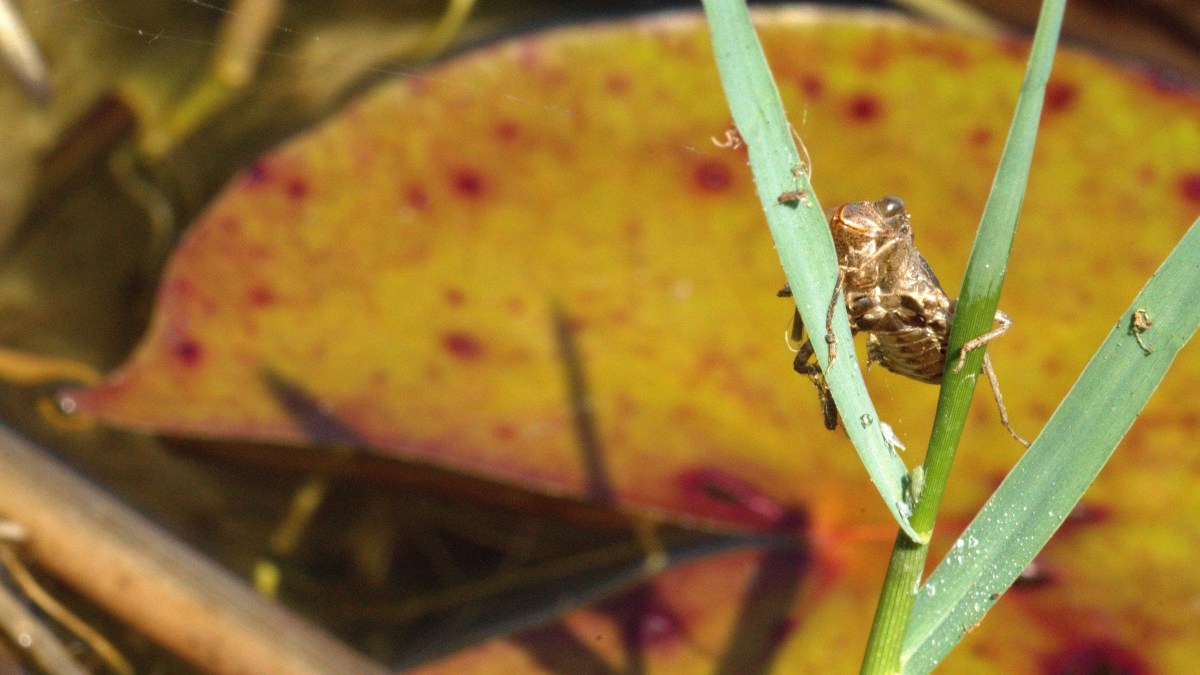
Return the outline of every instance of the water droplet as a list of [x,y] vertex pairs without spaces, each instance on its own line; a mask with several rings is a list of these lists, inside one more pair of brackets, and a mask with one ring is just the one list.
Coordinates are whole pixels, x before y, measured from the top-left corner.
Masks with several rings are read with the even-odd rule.
[[864,429],[870,426],[874,421],[873,417],[869,414],[863,414],[859,419],[861,425]]
[[906,446],[902,443],[889,424],[882,422],[880,424],[880,428],[884,439],[894,451],[895,449],[906,450]]

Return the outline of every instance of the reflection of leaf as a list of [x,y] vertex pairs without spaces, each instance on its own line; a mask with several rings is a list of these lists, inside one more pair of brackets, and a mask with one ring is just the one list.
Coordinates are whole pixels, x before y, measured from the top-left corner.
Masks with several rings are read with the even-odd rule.
[[[653,585],[637,586],[591,608],[577,612],[562,621],[523,632],[508,641],[497,641],[443,660],[422,673],[513,672],[623,673],[628,672],[669,673],[713,672],[722,674],[766,672],[782,655],[791,638],[808,627],[791,614],[798,597],[802,606],[812,602],[811,587],[801,588],[813,571],[804,551],[785,550],[766,554],[741,553],[690,564],[663,574]],[[851,641],[856,627],[845,624],[826,636]],[[790,669],[820,662],[809,657],[789,660]],[[713,581],[720,578],[722,602],[713,603]],[[873,591],[862,589],[864,602]]]
[[[729,125],[703,27],[695,17],[678,17],[536,37],[485,50],[415,78],[387,85],[245,172],[195,225],[168,268],[151,333],[132,361],[101,386],[76,394],[79,405],[111,423],[156,431],[305,441],[305,434],[260,377],[266,371],[310,396],[320,409],[377,449],[556,492],[588,494],[588,470],[580,456],[551,306],[561,301],[586,375],[599,449],[616,504],[771,530],[807,512],[812,559],[799,582],[778,653],[779,670],[830,671],[830,661],[856,663],[866,632],[889,536],[861,538],[890,523],[845,438],[825,431],[810,384],[791,373],[782,338],[790,308],[773,296],[782,279],[741,154],[711,144]],[[1168,251],[1200,206],[1200,99],[1065,52],[1058,61],[1002,306],[1017,323],[992,351],[1016,426],[1031,437],[1065,392],[1105,327]],[[804,129],[821,195],[827,203],[900,193],[913,211],[917,243],[952,290],[987,190],[1021,72],[1024,50],[876,20],[812,23],[813,13],[769,14],[761,36],[795,123]],[[1044,556],[1054,579],[1000,603],[989,626],[972,635],[949,663],[976,670],[1003,652],[1003,672],[1034,670],[1100,644],[1130,651],[1164,673],[1184,666],[1166,641],[1200,639],[1181,604],[1174,614],[1112,589],[1130,572],[1112,551],[1155,550],[1138,560],[1176,598],[1200,593],[1188,552],[1200,544],[1200,529],[1176,515],[1199,503],[1175,455],[1197,423],[1184,404],[1198,365],[1184,357],[1087,500],[1112,505],[1103,521],[1052,541]],[[657,596],[687,627],[646,662],[651,672],[689,672],[723,658],[742,598],[759,554],[737,554],[676,569],[656,582]],[[980,399],[944,509],[961,524],[1017,454],[987,400]],[[912,448],[929,422],[937,390],[884,373],[867,375],[881,415]],[[582,610],[558,625],[615,670],[626,664],[616,624],[599,610]],[[530,634],[480,648],[502,667],[535,668]],[[754,584],[787,588],[778,570]],[[1128,502],[1126,494],[1152,494],[1164,503]]]

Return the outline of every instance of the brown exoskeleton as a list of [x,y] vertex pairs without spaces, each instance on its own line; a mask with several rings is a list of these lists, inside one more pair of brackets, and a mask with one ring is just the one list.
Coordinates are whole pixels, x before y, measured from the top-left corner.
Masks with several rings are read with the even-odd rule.
[[[832,337],[832,315],[839,297],[844,297],[852,334],[867,332],[867,364],[878,363],[890,371],[927,383],[940,384],[946,365],[950,329],[956,304],[948,297],[925,259],[915,247],[907,213],[900,197],[888,196],[876,201],[854,202],[837,207],[829,221],[839,262],[839,275],[827,317],[827,337],[830,347],[830,363],[836,358],[836,344]],[[818,389],[828,429],[836,428],[838,414],[809,340],[803,342],[797,352],[793,368],[811,379]],[[996,311],[996,328],[966,343],[959,354],[956,371],[962,368],[966,355],[1002,335],[1012,324],[1005,312]],[[1001,421],[1013,437],[1026,446],[1030,445],[1010,425],[989,355],[984,356],[983,365],[1000,412]],[[805,328],[797,311],[788,339],[800,343]],[[778,295],[791,296],[790,289],[786,286]]]

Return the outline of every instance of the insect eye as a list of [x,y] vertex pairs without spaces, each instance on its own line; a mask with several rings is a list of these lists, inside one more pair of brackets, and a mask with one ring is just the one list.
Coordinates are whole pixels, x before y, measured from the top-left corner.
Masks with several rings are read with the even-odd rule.
[[905,213],[905,205],[901,198],[894,196],[885,196],[878,203],[881,209],[882,215],[886,218],[891,218]]

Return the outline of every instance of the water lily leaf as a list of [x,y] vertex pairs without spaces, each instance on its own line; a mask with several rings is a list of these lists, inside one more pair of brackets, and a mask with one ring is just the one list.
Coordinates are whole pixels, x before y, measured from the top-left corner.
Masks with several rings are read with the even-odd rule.
[[[150,333],[131,361],[100,386],[72,395],[78,407],[112,424],[159,432],[306,441],[321,433],[281,400],[276,383],[305,394],[374,449],[553,491],[610,498],[618,503],[725,523],[770,527],[794,504],[822,504],[824,517],[874,520],[885,516],[858,486],[864,476],[843,436],[824,431],[812,387],[790,373],[782,339],[789,307],[772,296],[781,279],[741,152],[712,144],[729,126],[703,28],[691,15],[561,31],[482,50],[428,73],[380,87],[320,127],[269,154],[237,178],[185,237],[168,268]],[[1198,206],[1196,97],[1067,53],[1056,70],[1005,303],[1018,325],[994,349],[1016,424],[1030,434],[1049,413],[1116,309],[1156,264]],[[1022,46],[943,35],[888,19],[819,20],[809,11],[771,14],[762,37],[795,122],[808,139],[816,184],[827,204],[897,192],[907,198],[921,248],[945,281],[955,279],[987,187],[1020,75]],[[877,372],[880,411],[904,440],[919,443],[936,391]],[[581,444],[553,308],[561,306],[586,382],[595,436]],[[986,405],[968,430],[984,447],[1010,447]],[[982,469],[1006,462],[1003,450],[979,461]],[[1115,255],[1106,232],[1130,235]]]
[[[729,664],[787,663],[786,671],[852,669],[866,634],[892,524],[844,436],[825,431],[812,386],[791,373],[783,339],[791,307],[772,296],[782,281],[742,151],[714,145],[730,126],[703,24],[691,14],[558,31],[484,49],[421,75],[381,86],[320,127],[265,156],[236,179],[184,238],[167,270],[150,332],[129,363],[96,387],[68,395],[78,408],[113,425],[167,434],[345,442],[541,489],[714,523],[777,530],[807,512],[814,563],[785,561],[756,577],[764,553],[725,556],[668,572],[653,587],[665,609],[640,635],[663,654],[624,650],[618,616],[639,599],[630,595],[456,657],[488,660],[492,672],[550,672],[563,654],[593,654],[596,673],[621,668],[644,656],[649,672],[685,672],[725,662],[748,588],[784,589],[777,645]],[[1200,210],[1200,97],[1066,50],[1058,57],[1003,304],[1015,327],[991,348],[1015,425],[1029,437],[1044,422],[1122,309]],[[789,10],[761,15],[762,40],[797,128],[803,130],[824,204],[900,193],[911,208],[917,243],[953,294],[987,190],[1023,68],[1024,45],[954,36],[890,19]],[[1086,500],[1077,522],[1050,542],[1041,568],[946,663],[971,672],[1068,671],[1083,665],[1179,672],[1200,635],[1186,602],[1149,605],[1129,576],[1157,579],[1165,598],[1200,594],[1200,576],[1188,555],[1200,542],[1193,514],[1195,470],[1178,462],[1198,422],[1188,402],[1200,365],[1186,350]],[[1019,451],[982,395],[969,424],[932,559],[993,489]],[[910,448],[920,446],[931,419],[936,389],[879,371],[867,375],[879,412]],[[797,582],[796,569],[821,571]]]

